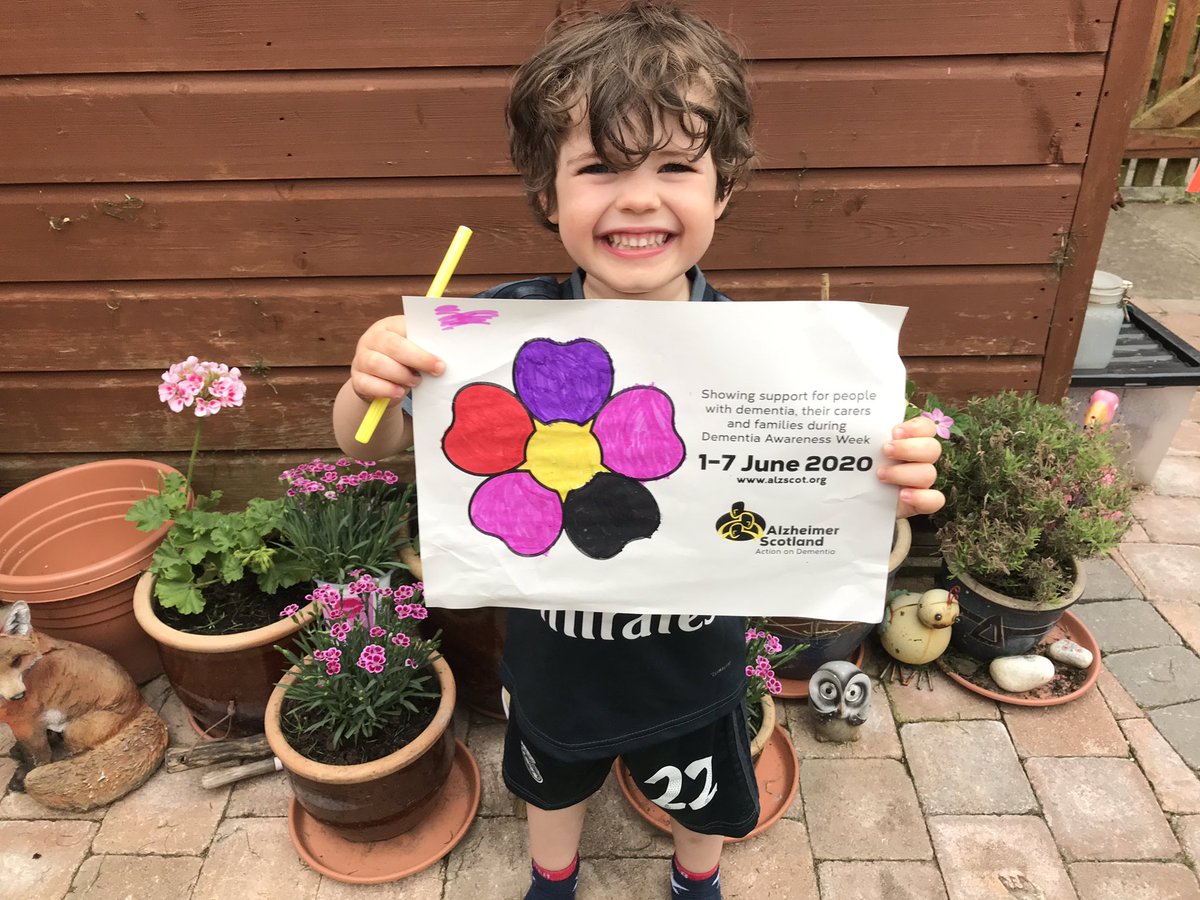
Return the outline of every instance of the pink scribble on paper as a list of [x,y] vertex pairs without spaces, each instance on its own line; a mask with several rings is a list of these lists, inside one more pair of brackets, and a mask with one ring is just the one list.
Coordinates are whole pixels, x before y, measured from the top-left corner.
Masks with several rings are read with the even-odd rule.
[[462,311],[457,305],[447,304],[434,308],[442,330],[451,330],[462,325],[486,325],[500,313],[495,310],[474,310]]

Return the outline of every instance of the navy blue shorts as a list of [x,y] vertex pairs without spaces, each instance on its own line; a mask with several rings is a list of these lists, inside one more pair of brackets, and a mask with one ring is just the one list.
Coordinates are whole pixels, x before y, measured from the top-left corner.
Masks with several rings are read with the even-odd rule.
[[[740,703],[731,713],[693,732],[621,756],[640,791],[682,825],[693,832],[742,838],[756,826],[759,816],[758,788],[750,754],[749,739],[742,707]],[[511,717],[507,725],[502,770],[507,787],[517,796],[541,810],[555,810],[578,804],[599,790],[611,770],[616,757],[566,761],[544,751],[524,735]]]

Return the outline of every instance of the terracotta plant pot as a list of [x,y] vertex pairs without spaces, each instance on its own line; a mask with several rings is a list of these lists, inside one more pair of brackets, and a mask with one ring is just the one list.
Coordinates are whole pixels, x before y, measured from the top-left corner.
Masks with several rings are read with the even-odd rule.
[[174,468],[151,460],[119,459],[91,463],[64,469],[34,480],[0,498],[0,600],[25,600],[30,604],[34,625],[44,633],[97,648],[114,658],[140,683],[161,672],[154,644],[139,627],[132,611],[135,584],[169,529],[170,523],[152,533],[141,532],[123,518],[134,502],[158,492],[160,475],[178,474]]
[[281,710],[287,687],[294,681],[294,670],[286,675],[269,697],[264,728],[271,749],[286,770],[298,804],[310,816],[352,842],[386,841],[415,828],[436,804],[450,771],[455,753],[453,714],[456,696],[455,684],[449,665],[441,657],[432,664],[442,693],[432,722],[412,742],[387,756],[367,763],[341,766],[316,762],[300,754],[286,740],[281,729]]
[[955,594],[960,610],[959,618],[952,627],[951,645],[976,659],[987,660],[1002,656],[1027,654],[1057,624],[1069,607],[1079,599],[1087,585],[1084,572],[1078,561],[1073,561],[1075,580],[1069,592],[1057,602],[1049,606],[1007,596],[980,583],[968,574],[952,574],[944,561],[937,579],[937,585]]
[[[268,699],[287,667],[286,660],[275,647],[280,644],[294,649],[293,639],[301,626],[290,617],[257,629],[226,635],[193,634],[173,629],[156,616],[153,596],[154,576],[147,571],[138,581],[134,596],[134,611],[138,624],[154,642],[165,673],[174,691],[191,714],[199,730],[218,738],[246,736],[262,732]],[[315,604],[308,604],[301,612],[304,622],[316,614]]]
[[[506,640],[507,610],[495,607],[484,607],[473,609],[447,609],[430,607],[425,629],[431,635],[438,630],[442,632],[441,651],[453,669],[461,699],[469,707],[489,717],[504,720],[505,714],[501,698],[502,689],[499,668]],[[410,545],[400,550],[401,561],[408,565],[416,581],[424,580],[421,558]]]
[[[779,617],[766,619],[765,629],[779,637],[784,649],[799,644],[808,645],[797,656],[777,669],[776,673],[779,678],[806,682],[818,668],[830,661],[850,658],[876,626],[875,623],[852,622],[790,617]],[[888,561],[888,576],[885,594],[891,590],[896,572],[903,563],[911,548],[912,538],[911,528],[907,520],[900,519],[896,521],[891,552]]]
[[761,705],[762,709],[762,721],[758,731],[750,743],[751,758],[757,761],[768,741],[773,734],[777,719],[775,705],[771,696],[767,694],[762,699]]

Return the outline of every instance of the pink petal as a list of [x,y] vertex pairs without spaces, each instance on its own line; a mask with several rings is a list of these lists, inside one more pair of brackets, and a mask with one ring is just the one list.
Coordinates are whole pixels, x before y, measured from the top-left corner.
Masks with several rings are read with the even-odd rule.
[[601,445],[604,465],[610,470],[639,481],[653,480],[668,475],[680,466],[685,456],[685,447],[674,427],[672,401],[662,390],[652,387],[635,387],[616,393],[596,416],[593,433]]
[[523,556],[534,556],[546,553],[555,543],[562,531],[562,503],[557,493],[541,486],[526,472],[516,472],[496,476],[482,483],[470,500],[469,514],[472,524],[478,529],[503,541],[513,553]]

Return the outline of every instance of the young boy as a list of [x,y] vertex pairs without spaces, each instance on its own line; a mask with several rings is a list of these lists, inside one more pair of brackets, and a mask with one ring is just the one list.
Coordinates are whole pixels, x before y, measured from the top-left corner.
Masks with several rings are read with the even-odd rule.
[[[578,269],[562,283],[548,277],[496,286],[481,297],[725,302],[730,299],[709,286],[697,266],[735,189],[744,183],[754,151],[750,133],[751,107],[743,62],[722,32],[686,11],[637,1],[618,12],[571,18],[518,72],[508,105],[512,154],[538,218],[559,236]],[[574,897],[586,799],[602,786],[615,756],[622,756],[642,791],[671,813],[676,854],[671,867],[671,897],[720,898],[718,865],[724,836],[743,837],[757,822],[759,810],[742,709],[745,621],[734,617],[668,617],[649,634],[621,614],[603,639],[581,639],[576,614],[510,610],[502,677],[512,696],[503,767],[508,788],[527,801],[532,881],[526,900]],[[358,445],[353,436],[371,398],[403,399],[424,374],[441,375],[444,363],[408,340],[403,315],[371,324],[358,343],[349,379],[335,400],[334,421],[338,443],[347,454],[377,458],[411,445],[411,419],[399,403],[391,405],[369,446]],[[932,421],[917,418],[897,427],[883,452],[894,464],[880,467],[881,480],[900,487],[898,516],[935,511],[944,500],[931,486],[940,449]]]

